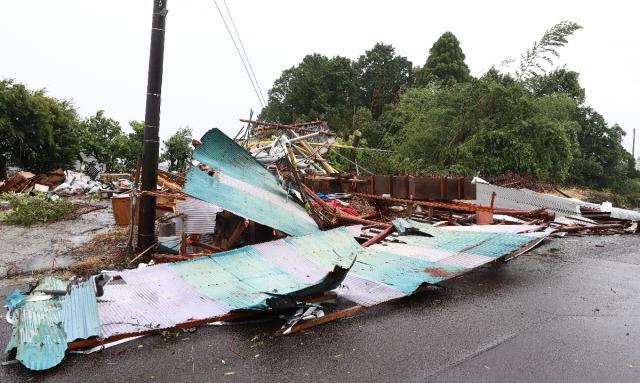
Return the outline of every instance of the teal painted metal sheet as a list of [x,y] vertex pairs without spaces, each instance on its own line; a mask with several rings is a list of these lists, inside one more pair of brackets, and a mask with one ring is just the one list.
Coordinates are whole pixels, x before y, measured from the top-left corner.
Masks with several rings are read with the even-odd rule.
[[95,280],[92,278],[89,280],[74,286],[70,290],[63,300],[61,318],[65,334],[68,342],[80,339],[85,339],[100,335],[100,325],[97,306]]
[[[263,310],[269,309],[267,301],[275,296],[299,296],[319,294],[334,288],[341,282],[356,258],[358,249],[362,249],[345,229],[340,228],[325,232],[319,232],[301,237],[290,238],[274,241],[268,249],[264,245],[250,246],[174,264],[169,265],[185,282],[191,285],[201,294],[234,310],[258,309]],[[296,254],[299,263],[303,259],[323,267],[325,271],[323,279],[308,281],[287,270],[271,259],[272,253],[286,251]]]
[[465,272],[465,267],[447,265],[435,262],[414,258],[377,250],[369,249],[363,256],[359,257],[352,269],[353,274],[366,279],[379,282],[395,288],[407,295],[412,294],[417,288],[426,283],[431,284],[436,284]]
[[10,317],[12,321],[12,334],[6,352],[16,349],[16,357],[23,365],[32,370],[44,370],[53,367],[61,362],[64,357],[68,342],[78,339],[84,339],[99,335],[99,323],[95,293],[95,285],[92,279],[73,287],[67,295],[49,295],[46,291],[66,291],[67,283],[56,278],[46,277],[41,280],[31,294],[26,297],[24,303],[10,312]]
[[495,258],[502,257],[509,254],[520,247],[534,240],[532,237],[520,234],[492,232],[452,231],[439,229],[427,224],[411,221],[413,226],[432,235],[431,237],[427,236],[403,236],[399,240],[408,244],[421,247],[433,249],[443,250],[456,253],[464,253],[480,255]]
[[460,275],[482,265],[521,250],[527,246],[540,241],[539,237],[523,235],[522,234],[443,230],[430,225],[408,220],[401,226],[413,229],[429,235],[401,235],[396,238],[372,246],[360,253],[353,267],[338,292],[347,299],[366,306],[370,306],[411,294],[423,284],[436,284]]
[[[45,277],[28,297],[24,305],[11,312],[12,328],[12,334],[6,352],[16,348],[16,357],[23,365],[32,370],[44,370],[52,367],[61,362],[64,357],[67,346],[67,338],[61,325],[62,298],[49,296],[41,291],[46,290],[63,290],[67,288],[64,282],[52,277]],[[41,298],[45,300],[32,300]]]
[[187,179],[183,192],[198,199],[211,203],[240,216],[295,236],[303,235],[319,231],[317,225],[304,209],[289,197],[272,174],[235,142],[217,129],[212,129],[203,136],[202,143],[194,151],[194,158],[215,171],[212,176],[196,167],[191,167],[187,175]]

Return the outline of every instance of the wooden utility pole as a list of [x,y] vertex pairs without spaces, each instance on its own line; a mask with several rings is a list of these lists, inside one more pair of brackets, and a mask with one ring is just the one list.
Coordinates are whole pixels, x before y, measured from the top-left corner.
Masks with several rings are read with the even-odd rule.
[[[167,0],[153,0],[153,11],[147,86],[144,137],[142,159],[141,191],[156,191],[157,185],[157,173],[159,153],[159,130],[164,51],[165,33],[167,9]],[[155,243],[155,218],[156,196],[142,194],[140,205],[140,220],[138,230],[138,250],[147,249]]]
[[635,155],[635,148],[636,134],[636,130],[634,127],[633,131],[633,135],[632,150],[632,155],[635,161],[636,158]]

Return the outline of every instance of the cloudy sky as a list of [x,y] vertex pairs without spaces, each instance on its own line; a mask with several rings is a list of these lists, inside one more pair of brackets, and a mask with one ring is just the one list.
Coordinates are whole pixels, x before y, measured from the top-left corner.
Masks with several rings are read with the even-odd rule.
[[[631,132],[635,126],[640,131],[640,112],[637,95],[640,84],[640,27],[637,21],[639,7],[631,1],[535,1],[521,6],[512,1],[361,1],[227,0],[264,94],[283,70],[299,62],[305,54],[317,52],[330,56],[339,55],[355,58],[379,41],[392,44],[415,64],[423,65],[430,45],[445,31],[452,31],[460,41],[472,73],[477,76],[506,58],[518,56],[549,27],[562,20],[576,21],[584,27],[571,40],[558,63],[579,72],[587,94],[587,103],[603,114],[610,123],[619,123],[629,132],[624,145],[631,151]],[[144,115],[152,0],[0,0],[0,78],[11,78],[35,88],[46,88],[53,97],[72,99],[83,117],[101,109],[125,126],[131,120],[142,120]],[[198,137],[212,127],[219,127],[228,134],[234,134],[240,127],[239,118],[248,116],[250,108],[258,112],[260,105],[212,0],[169,0],[162,111],[161,137],[166,138],[179,127],[189,125]],[[224,10],[223,0],[217,1]]]

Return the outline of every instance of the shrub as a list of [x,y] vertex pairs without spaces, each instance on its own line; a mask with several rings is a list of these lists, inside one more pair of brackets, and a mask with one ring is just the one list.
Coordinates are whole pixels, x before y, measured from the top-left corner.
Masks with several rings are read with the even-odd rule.
[[38,223],[43,223],[56,221],[68,218],[76,211],[77,207],[74,203],[61,198],[55,199],[49,198],[46,194],[38,193],[32,196],[24,194],[5,193],[0,195],[0,200],[4,200],[8,201],[11,209],[5,212],[0,215],[0,220],[5,223],[15,225],[29,226]]

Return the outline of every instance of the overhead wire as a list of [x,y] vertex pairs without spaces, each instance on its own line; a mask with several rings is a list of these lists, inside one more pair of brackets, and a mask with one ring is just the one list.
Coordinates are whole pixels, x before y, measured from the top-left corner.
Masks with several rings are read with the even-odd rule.
[[252,65],[241,38],[230,10],[227,4],[227,0],[223,0],[226,9],[233,28],[239,43],[252,75],[260,95],[262,98],[265,104],[267,104],[260,86],[256,76]]
[[216,0],[213,0],[214,3],[229,35],[238,54],[240,58],[246,73],[250,81],[254,91],[263,109],[265,106],[263,100],[253,80],[243,57],[230,29],[224,16]]

